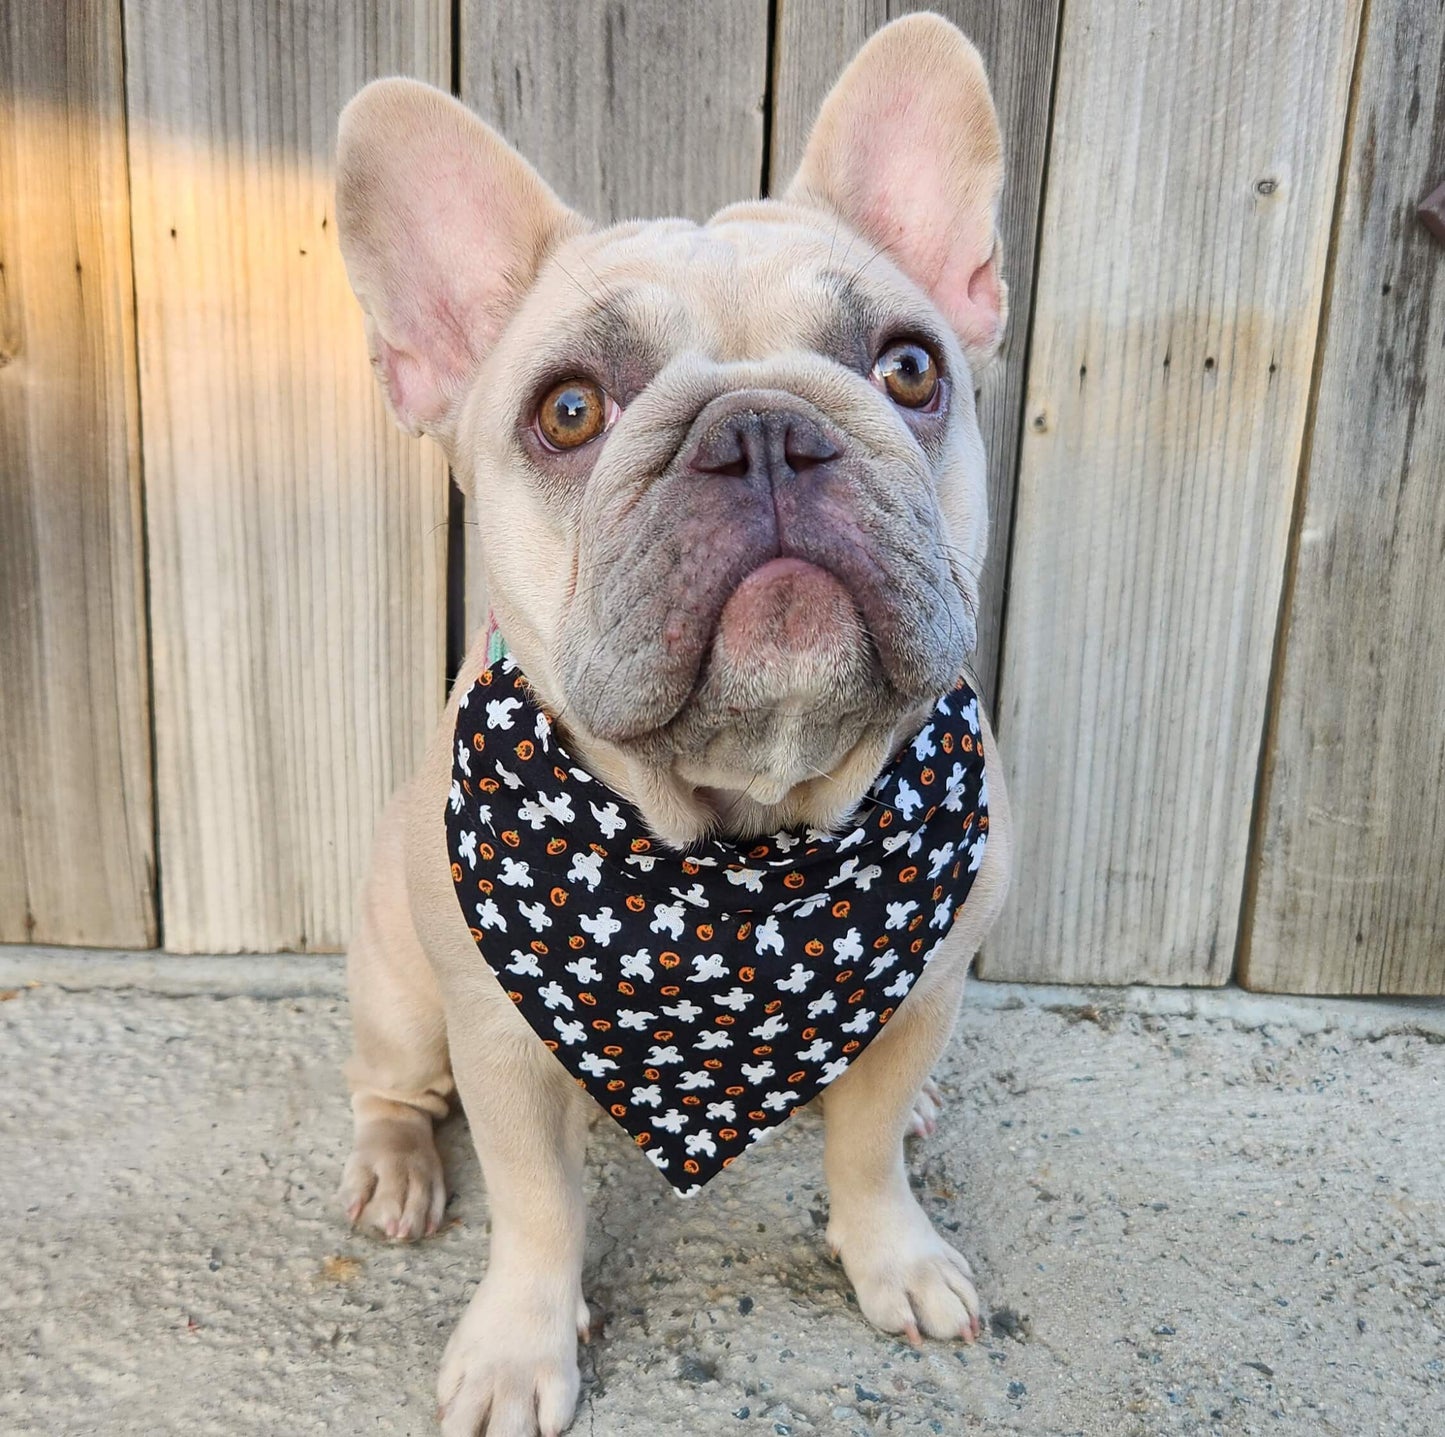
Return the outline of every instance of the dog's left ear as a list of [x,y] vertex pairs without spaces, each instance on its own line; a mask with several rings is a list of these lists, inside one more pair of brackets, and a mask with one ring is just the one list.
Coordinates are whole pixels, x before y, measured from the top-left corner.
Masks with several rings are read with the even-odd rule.
[[972,364],[977,368],[997,352],[1006,320],[1007,290],[1001,275],[996,215],[1003,178],[1003,142],[987,78],[978,50],[952,25],[935,15],[915,15],[884,26],[861,50],[824,101],[786,200],[827,208],[889,254],[901,269],[930,295],[956,331]]

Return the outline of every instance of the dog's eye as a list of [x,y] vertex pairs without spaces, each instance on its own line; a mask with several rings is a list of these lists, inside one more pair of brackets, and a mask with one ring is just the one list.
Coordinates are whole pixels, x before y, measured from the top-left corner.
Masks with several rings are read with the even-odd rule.
[[937,364],[928,350],[916,342],[902,341],[890,345],[879,355],[872,372],[873,378],[882,385],[891,398],[900,405],[912,409],[927,409],[938,399],[940,386]]
[[547,448],[560,451],[575,449],[593,440],[611,427],[620,413],[619,406],[596,384],[590,380],[572,379],[556,385],[541,401],[534,422],[535,430]]

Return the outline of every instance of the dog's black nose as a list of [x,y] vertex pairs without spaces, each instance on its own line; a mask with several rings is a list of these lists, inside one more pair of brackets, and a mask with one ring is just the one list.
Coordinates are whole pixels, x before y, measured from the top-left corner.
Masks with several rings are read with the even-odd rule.
[[816,420],[795,410],[782,409],[742,409],[723,418],[699,441],[688,466],[697,474],[744,479],[759,486],[777,487],[839,457],[840,451]]

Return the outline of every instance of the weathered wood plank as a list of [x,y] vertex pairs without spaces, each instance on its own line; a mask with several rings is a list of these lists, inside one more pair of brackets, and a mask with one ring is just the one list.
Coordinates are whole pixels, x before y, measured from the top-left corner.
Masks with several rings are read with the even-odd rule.
[[166,946],[182,950],[325,948],[343,944],[375,817],[388,792],[410,771],[438,711],[442,687],[446,477],[441,455],[392,429],[367,365],[360,318],[334,240],[331,162],[339,107],[371,76],[406,71],[445,85],[450,77],[450,7],[441,0],[126,0],[128,105],[154,649],[156,758]]
[[1324,352],[1264,795],[1257,892],[1241,977],[1250,988],[1316,993],[1445,993],[1445,464],[1445,249],[1414,219],[1414,206],[1445,174],[1445,16],[1436,0],[1371,0],[1360,71],[1356,117],[1341,209]]
[[147,698],[139,456],[119,0],[78,0],[68,5],[10,4],[0,9],[0,940],[141,947],[155,942],[152,794]]
[[[461,97],[523,153],[568,204],[602,222],[678,215],[700,221],[727,203],[758,195],[763,165],[763,106],[767,80],[768,0],[719,0],[681,5],[672,0],[464,0],[460,18]],[[474,631],[487,617],[475,526],[485,520],[485,501],[468,503],[468,632]]]
[[1084,982],[1224,983],[1232,970],[1282,574],[1305,420],[1360,0],[1308,0],[1286,7],[1185,0],[1144,7],[1071,0],[1064,13],[1014,536],[1001,688],[1000,739],[1009,762],[1019,829],[1014,896],[982,962],[986,976]]
[[995,363],[978,378],[980,420],[989,460],[989,510],[992,530],[987,563],[981,580],[979,638],[973,662],[985,700],[992,704],[996,686],[1004,592],[1012,518],[1037,229],[1047,139],[1059,0],[1019,0],[1005,5],[993,0],[779,0],[771,172],[776,189],[784,186],[799,162],[811,122],[828,89],[868,36],[886,21],[919,10],[931,10],[954,22],[978,46],[988,70],[1006,146],[1006,180],[1000,218],[1005,274],[1010,286],[1010,310],[1006,340]]

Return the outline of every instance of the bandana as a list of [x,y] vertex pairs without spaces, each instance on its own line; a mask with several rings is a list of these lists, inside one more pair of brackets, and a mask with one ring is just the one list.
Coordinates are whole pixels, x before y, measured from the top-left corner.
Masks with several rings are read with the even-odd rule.
[[964,683],[940,700],[929,720],[877,779],[852,820],[838,834],[807,828],[750,840],[707,839],[680,853],[662,846],[633,806],[571,759],[513,659],[502,656],[480,675],[459,706],[446,824],[453,882],[474,941],[520,1013],[573,1077],[622,1126],[681,1195],[690,1197],[749,1146],[838,1078],[891,1018],[955,921],[981,863],[988,829],[986,780],[976,697]]

